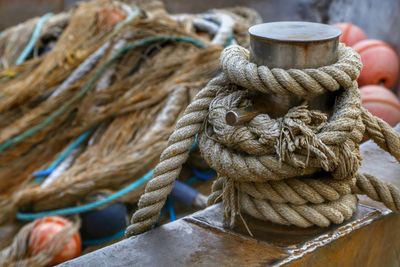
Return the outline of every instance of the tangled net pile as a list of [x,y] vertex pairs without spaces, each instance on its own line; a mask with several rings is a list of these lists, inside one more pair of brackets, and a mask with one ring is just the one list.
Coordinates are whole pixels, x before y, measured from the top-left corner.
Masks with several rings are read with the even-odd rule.
[[[139,208],[132,217],[131,223],[126,232],[127,236],[141,233],[150,229],[156,221],[166,198],[172,188],[174,180],[179,174],[182,164],[186,161],[190,147],[198,133],[200,149],[204,158],[218,174],[209,199],[209,205],[223,200],[225,220],[230,226],[234,226],[236,216],[242,211],[254,217],[280,224],[307,227],[314,225],[327,228],[331,223],[339,224],[353,215],[357,206],[357,194],[364,194],[375,200],[383,202],[390,209],[398,211],[400,207],[400,194],[398,189],[372,176],[358,173],[361,161],[359,145],[365,134],[400,161],[400,136],[391,127],[362,108],[356,80],[362,67],[359,55],[350,48],[339,44],[339,60],[335,64],[314,69],[270,69],[266,66],[257,66],[249,61],[249,51],[239,46],[232,46],[224,50],[221,57],[222,73],[201,90],[186,110],[169,139],[169,145],[163,152],[154,174],[139,202]],[[273,119],[267,114],[260,114],[241,126],[228,126],[225,121],[226,112],[231,109],[252,105],[249,94],[253,92],[283,96],[298,96],[305,100],[304,104],[292,108],[282,117]],[[320,111],[308,109],[307,101],[326,92],[336,92],[337,97],[331,117]]]
[[[258,13],[246,8],[236,8],[211,11],[199,14],[168,14],[160,1],[141,1],[95,0],[82,2],[67,13],[53,16],[43,26],[40,32],[35,30],[44,17],[32,20],[4,31],[0,38],[0,233],[0,266],[44,266],[63,249],[61,245],[47,248],[37,256],[29,253],[27,242],[32,227],[28,224],[17,234],[22,222],[53,215],[70,216],[99,208],[115,201],[135,205],[176,123],[193,97],[219,70],[218,60],[224,45],[234,42],[248,46],[247,27],[259,21]],[[109,195],[100,201],[89,202],[87,196],[105,190]],[[53,243],[61,244],[68,238],[61,234],[54,237]],[[79,229],[79,222],[70,226],[69,235]],[[12,40],[14,49],[12,54],[8,53]],[[22,63],[17,60],[24,54]],[[8,226],[12,231],[4,231]]]
[[[117,1],[93,1],[79,5],[70,15],[68,24],[53,50],[41,57],[33,59],[19,66],[0,71],[0,119],[0,224],[14,220],[16,211],[22,208],[27,211],[39,211],[76,205],[86,195],[98,189],[116,190],[146,173],[155,165],[179,116],[191,99],[218,71],[218,60],[224,40],[231,35],[241,44],[245,44],[235,32],[242,34],[244,24],[248,26],[252,19],[226,12],[231,22],[241,26],[230,25],[228,32],[221,33],[221,28],[212,24],[215,36],[211,41],[207,34],[201,39],[192,21],[204,15],[184,14],[179,20],[159,6],[131,6],[135,17],[121,27],[113,27],[101,22],[100,15],[118,12],[124,14],[124,4]],[[32,184],[32,173],[48,166],[76,138],[87,132],[90,141],[82,144],[70,163],[51,184]],[[136,203],[142,187],[130,196],[129,202]],[[220,13],[216,12],[207,15],[221,18]],[[12,77],[6,73],[14,73]]]

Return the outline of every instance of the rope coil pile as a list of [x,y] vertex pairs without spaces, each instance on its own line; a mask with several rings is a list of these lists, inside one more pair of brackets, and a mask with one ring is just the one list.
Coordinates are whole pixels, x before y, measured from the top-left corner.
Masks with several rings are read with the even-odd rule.
[[[0,223],[13,219],[12,213],[24,206],[26,211],[38,211],[75,205],[86,194],[98,188],[118,188],[142,176],[155,165],[179,114],[183,111],[190,99],[218,71],[218,59],[224,39],[220,37],[217,45],[211,45],[210,35],[198,35],[194,28],[187,31],[167,13],[152,19],[154,9],[145,10],[132,6],[133,17],[129,15],[106,34],[98,24],[98,15],[123,4],[118,2],[94,1],[80,5],[71,15],[69,23],[53,50],[34,61],[41,63],[32,72],[16,73],[15,77],[0,81],[1,93],[0,110],[4,111],[0,128],[0,163],[0,195]],[[68,158],[69,162],[55,182],[38,187],[25,183],[41,168],[50,168],[49,163],[75,138],[89,130],[94,132],[87,137],[89,141],[79,145],[81,151]],[[94,25],[89,39],[85,39],[81,34],[82,23],[92,21]],[[227,22],[217,30],[235,36],[232,21],[224,17]],[[116,53],[132,45],[136,44],[110,63],[106,63]],[[205,14],[187,15],[187,20],[205,17]],[[245,24],[252,23],[244,18],[240,21],[232,12],[232,18]],[[70,63],[67,58],[79,56],[79,62]],[[70,38],[77,39],[72,50]],[[168,113],[168,118],[164,115],[157,116],[163,110]],[[29,65],[29,60],[20,67]],[[131,200],[137,201],[139,194]],[[213,17],[219,17],[217,11]]]
[[[243,8],[216,10],[199,14],[170,15],[159,1],[127,1],[92,0],[81,3],[55,23],[56,14],[47,21],[35,19],[23,25],[24,37],[14,28],[6,30],[0,39],[0,57],[4,58],[0,71],[0,210],[0,233],[3,226],[11,226],[16,230],[22,226],[22,222],[55,215],[68,216],[104,208],[116,201],[128,205],[135,205],[146,183],[152,176],[152,171],[178,119],[195,94],[218,72],[218,59],[224,45],[236,42],[244,46],[248,45],[247,28],[259,19],[257,12]],[[30,239],[30,228],[23,228],[18,235],[11,232],[5,233],[0,243],[0,266],[43,266],[64,247],[46,251],[37,257],[30,253],[25,241]],[[22,38],[17,53],[8,59],[9,53],[2,46],[19,33]],[[107,196],[93,201],[85,198],[101,190],[107,190]],[[15,63],[19,53],[24,54],[22,64]],[[58,234],[52,242],[57,243],[66,237]],[[207,21],[212,28],[200,28]],[[94,241],[85,237],[84,241]]]
[[[339,60],[335,64],[315,69],[272,69],[249,62],[249,51],[239,46],[231,46],[225,49],[221,56],[222,73],[201,90],[186,110],[169,139],[168,145],[161,155],[159,164],[155,168],[153,179],[147,184],[145,192],[139,200],[139,208],[132,217],[131,223],[126,232],[127,236],[138,234],[149,230],[155,223],[175,180],[188,156],[189,149],[198,133],[199,146],[203,156],[210,166],[217,171],[218,175],[209,198],[209,205],[223,200],[226,222],[232,227],[235,223],[235,218],[242,211],[254,217],[280,224],[307,227],[314,225],[326,227],[333,223],[338,225],[353,215],[357,207],[357,194],[365,194],[375,200],[383,202],[388,208],[396,211],[400,210],[400,193],[398,189],[372,176],[358,173],[361,162],[359,145],[365,134],[372,139],[382,148],[400,160],[400,137],[391,127],[362,108],[356,80],[362,67],[359,55],[350,48],[339,44]],[[255,92],[284,96],[298,96],[305,100],[304,104],[292,108],[281,118],[272,118],[267,114],[259,114],[247,123],[237,126],[228,126],[225,121],[226,112],[234,108],[246,107],[252,104],[248,94]],[[332,116],[307,108],[307,101],[326,92],[338,92]]]

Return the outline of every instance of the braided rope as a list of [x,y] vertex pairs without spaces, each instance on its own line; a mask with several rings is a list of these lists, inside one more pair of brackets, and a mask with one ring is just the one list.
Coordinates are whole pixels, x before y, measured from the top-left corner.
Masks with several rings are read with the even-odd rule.
[[[357,194],[364,194],[394,210],[399,210],[400,190],[371,176],[357,173],[361,161],[359,146],[365,132],[381,147],[399,159],[400,147],[399,135],[383,121],[374,117],[361,107],[360,98],[356,81],[362,66],[359,55],[340,43],[338,63],[316,69],[295,70],[272,69],[249,62],[249,51],[239,46],[231,46],[225,49],[221,56],[222,74],[212,80],[195,98],[177,124],[155,170],[153,179],[147,184],[145,192],[141,197],[136,211],[126,232],[127,236],[138,234],[149,230],[155,223],[175,180],[188,156],[190,148],[197,134],[199,134],[199,146],[205,160],[218,174],[209,197],[209,205],[223,200],[225,211],[225,219],[232,228],[236,215],[242,211],[256,218],[281,224],[308,227],[314,225],[326,227],[333,223],[338,224],[350,218],[357,209]],[[331,117],[321,112],[309,109],[306,104],[291,108],[283,117],[274,119],[266,114],[259,114],[243,125],[230,126],[225,123],[226,111],[252,105],[249,90],[269,95],[297,96],[307,100],[327,92],[337,91],[337,97]]]
[[373,200],[380,202],[382,202],[385,206],[394,211],[400,211],[400,197],[398,188],[391,184],[386,183],[369,174],[357,174],[357,183],[353,186],[352,191],[359,194],[364,194]]
[[399,147],[400,139],[400,135],[393,131],[391,126],[381,119],[374,116],[368,111],[364,107],[362,115],[364,122],[366,126],[366,135],[369,137],[384,150],[388,152],[393,156],[400,162],[400,151]]
[[190,105],[186,109],[183,115],[177,123],[176,128],[169,139],[167,147],[160,156],[160,163],[155,167],[153,178],[147,183],[145,192],[140,198],[138,204],[139,209],[132,218],[131,223],[127,230],[127,235],[140,233],[146,231],[153,226],[158,219],[161,210],[168,196],[172,189],[174,181],[179,174],[183,163],[187,160],[190,149],[195,140],[195,136],[200,130],[207,115],[209,106],[216,93],[215,89],[217,89],[226,82],[225,78],[220,76],[212,80],[205,89],[201,90]]

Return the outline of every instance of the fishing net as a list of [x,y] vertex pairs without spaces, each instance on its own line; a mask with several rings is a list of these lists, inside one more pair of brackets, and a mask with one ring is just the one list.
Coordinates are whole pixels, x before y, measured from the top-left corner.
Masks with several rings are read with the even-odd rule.
[[[21,220],[31,220],[40,211],[52,211],[81,205],[88,194],[105,189],[112,192],[126,189],[133,181],[143,181],[134,188],[119,195],[119,201],[135,203],[141,194],[178,119],[196,94],[213,77],[219,72],[219,57],[223,47],[235,43],[248,47],[247,27],[260,21],[255,11],[243,8],[213,10],[203,14],[168,14],[161,3],[156,1],[126,2],[97,0],[80,4],[70,12],[50,17],[42,28],[34,48],[28,54],[26,63],[16,64],[16,60],[33,33],[40,18],[34,19],[4,32],[0,39],[0,54],[5,63],[0,68],[4,68],[0,73],[0,224],[15,223],[16,214]],[[17,31],[23,31],[14,54],[9,54],[6,47]],[[32,175],[39,170],[53,170],[45,175]],[[26,253],[20,251],[21,259],[27,257]],[[61,215],[76,214],[76,210]]]

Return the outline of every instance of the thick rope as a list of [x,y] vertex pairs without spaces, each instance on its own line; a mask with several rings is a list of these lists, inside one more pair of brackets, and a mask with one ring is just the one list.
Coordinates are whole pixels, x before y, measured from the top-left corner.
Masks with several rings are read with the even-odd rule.
[[[221,57],[222,74],[211,81],[195,98],[178,122],[166,148],[162,154],[154,173],[138,203],[139,208],[132,217],[131,223],[126,232],[127,236],[138,234],[149,230],[155,223],[175,180],[188,156],[190,148],[197,134],[199,135],[199,146],[203,156],[210,166],[217,171],[218,175],[209,198],[209,205],[223,200],[225,211],[225,219],[232,228],[235,223],[235,217],[242,211],[256,218],[281,224],[308,227],[314,225],[326,227],[333,223],[338,225],[353,215],[357,207],[357,194],[365,194],[375,200],[383,202],[390,210],[399,210],[400,193],[398,189],[371,176],[357,173],[361,162],[359,147],[365,133],[399,160],[400,147],[399,136],[391,127],[362,108],[356,80],[362,67],[359,55],[349,48],[339,44],[339,60],[334,64],[316,69],[272,69],[249,62],[249,51],[239,46],[232,46],[224,50]],[[298,96],[305,100],[304,104],[291,108],[284,117],[273,119],[267,114],[259,114],[243,125],[228,126],[224,118],[230,109],[252,106],[250,91],[281,96]],[[327,114],[308,108],[307,101],[322,93],[337,91],[337,98],[329,120]]]
[[376,144],[384,150],[388,152],[393,156],[400,162],[400,151],[399,147],[400,141],[400,135],[394,131],[391,126],[381,119],[372,115],[369,111],[364,108],[363,109],[362,117],[363,115],[363,121],[366,126],[366,135],[372,139]]

